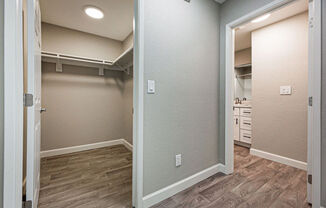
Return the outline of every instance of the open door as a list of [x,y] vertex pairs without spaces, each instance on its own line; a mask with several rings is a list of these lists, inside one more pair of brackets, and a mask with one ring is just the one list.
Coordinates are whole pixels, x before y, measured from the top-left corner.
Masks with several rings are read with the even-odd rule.
[[321,163],[321,93],[321,0],[310,0],[309,3],[309,59],[308,82],[309,105],[308,110],[308,143],[307,147],[308,151],[307,170],[307,201],[312,204],[313,208],[320,207],[320,203]]
[[38,0],[27,1],[27,23],[28,27],[27,32],[27,54],[28,65],[27,80],[27,88],[28,94],[33,94],[33,106],[29,107],[27,111],[27,156],[26,189],[26,199],[31,202],[32,200],[33,208],[37,208],[40,185],[40,154],[41,120],[40,115],[42,110],[41,107],[41,14]]

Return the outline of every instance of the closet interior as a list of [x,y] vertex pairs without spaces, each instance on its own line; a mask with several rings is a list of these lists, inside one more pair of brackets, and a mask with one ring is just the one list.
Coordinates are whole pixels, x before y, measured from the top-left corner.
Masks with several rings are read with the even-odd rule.
[[74,0],[40,0],[42,19],[41,33],[42,37],[42,108],[43,106],[41,133],[41,165],[39,207],[131,207],[132,201],[132,147],[133,109],[133,1],[99,0],[95,1],[87,0],[78,1]]

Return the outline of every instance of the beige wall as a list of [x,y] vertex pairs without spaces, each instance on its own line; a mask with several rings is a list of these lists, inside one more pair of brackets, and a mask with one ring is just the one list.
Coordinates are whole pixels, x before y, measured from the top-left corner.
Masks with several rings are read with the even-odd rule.
[[122,42],[115,40],[98,36],[91,34],[78,31],[58,26],[45,23],[42,23],[42,51],[54,52],[85,57],[98,59],[111,60],[111,61],[118,57],[123,51],[122,46]]
[[126,50],[133,46],[133,42],[134,38],[133,33],[134,32],[130,33],[127,37],[122,43],[122,48],[124,52]]
[[251,62],[251,48],[246,48],[248,49],[244,49],[236,52],[235,55],[235,66],[243,65],[246,64],[250,64]]
[[128,142],[132,144],[133,126],[133,81],[132,70],[129,75],[125,73],[123,74],[124,86],[123,96],[124,118],[123,117],[124,123],[124,137]]
[[125,125],[125,115],[124,94],[130,94],[128,90],[132,90],[132,86],[125,87],[123,79],[123,73],[105,70],[105,76],[99,76],[97,69],[65,65],[63,74],[55,72],[55,64],[47,63],[42,63],[42,104],[48,111],[42,114],[42,134],[41,151],[74,146],[124,138],[130,127]]
[[[260,29],[252,33],[252,95],[253,97],[252,102],[253,116],[252,114],[253,140],[252,147],[256,149],[301,161],[307,162],[307,125],[308,69],[308,17],[306,12],[296,16]],[[280,95],[279,90],[281,85],[290,85],[294,88],[292,95]]]

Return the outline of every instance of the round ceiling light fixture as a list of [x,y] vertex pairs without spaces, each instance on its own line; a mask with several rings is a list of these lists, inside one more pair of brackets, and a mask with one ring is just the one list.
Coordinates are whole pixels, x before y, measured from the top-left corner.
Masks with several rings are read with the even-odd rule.
[[90,17],[96,19],[102,19],[104,17],[104,13],[99,8],[92,6],[86,6],[84,9],[85,13]]
[[271,14],[269,13],[267,14],[266,14],[255,19],[250,22],[254,23],[257,23],[265,20],[270,17]]

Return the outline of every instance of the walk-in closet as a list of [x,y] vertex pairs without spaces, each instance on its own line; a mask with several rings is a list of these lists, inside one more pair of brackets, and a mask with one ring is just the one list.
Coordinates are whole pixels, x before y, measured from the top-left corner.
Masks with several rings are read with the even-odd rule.
[[39,208],[66,207],[131,207],[132,199],[132,157],[133,91],[133,0],[118,1],[114,0],[99,0],[95,1],[87,0],[40,0],[42,21],[40,30],[42,39],[41,44],[42,73],[41,98],[42,107],[41,122],[41,148]]

